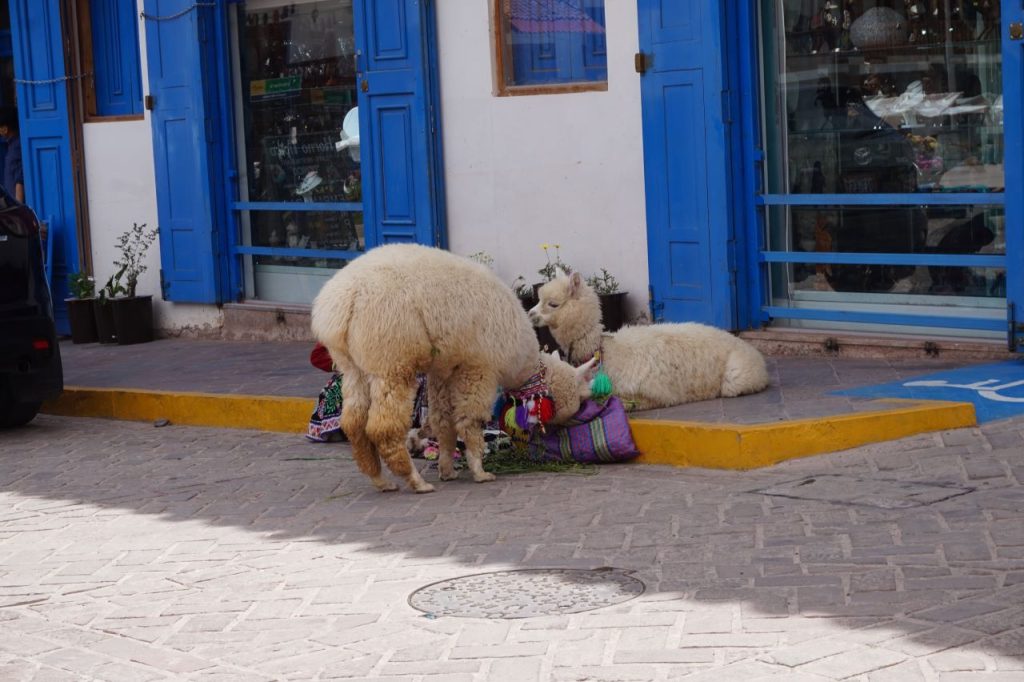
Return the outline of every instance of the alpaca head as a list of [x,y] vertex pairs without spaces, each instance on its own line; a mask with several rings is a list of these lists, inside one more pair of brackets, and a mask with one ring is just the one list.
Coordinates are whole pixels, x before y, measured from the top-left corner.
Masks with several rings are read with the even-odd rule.
[[541,287],[538,293],[539,303],[528,312],[535,326],[548,326],[556,340],[563,348],[580,338],[601,328],[601,313],[599,297],[577,271],[568,276],[561,273],[549,282]]
[[541,352],[541,361],[544,367],[548,386],[555,405],[555,414],[550,423],[555,424],[564,423],[578,411],[582,402],[591,396],[590,386],[598,370],[597,360],[594,358],[579,367],[575,367],[561,360],[555,355]]

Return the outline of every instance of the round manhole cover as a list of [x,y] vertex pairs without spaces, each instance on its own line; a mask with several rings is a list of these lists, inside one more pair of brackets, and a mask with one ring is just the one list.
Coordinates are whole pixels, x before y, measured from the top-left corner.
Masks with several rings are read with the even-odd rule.
[[409,598],[410,605],[431,615],[509,619],[576,613],[622,603],[641,595],[645,588],[644,583],[622,570],[604,568],[595,570],[573,569],[525,569],[468,575],[431,584],[416,591]]

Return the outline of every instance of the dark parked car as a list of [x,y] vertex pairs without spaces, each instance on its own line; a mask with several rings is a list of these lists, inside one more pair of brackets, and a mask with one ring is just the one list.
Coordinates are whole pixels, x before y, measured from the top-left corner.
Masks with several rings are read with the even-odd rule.
[[0,428],[24,425],[35,417],[43,401],[58,396],[63,388],[62,365],[56,336],[51,298],[45,271],[39,221],[32,210],[0,189]]

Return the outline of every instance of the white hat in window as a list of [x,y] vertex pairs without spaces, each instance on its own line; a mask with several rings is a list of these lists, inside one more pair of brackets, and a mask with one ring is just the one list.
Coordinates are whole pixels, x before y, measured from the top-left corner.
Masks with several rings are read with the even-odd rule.
[[298,195],[303,196],[307,195],[320,185],[323,181],[317,170],[312,170],[307,173],[294,192]]

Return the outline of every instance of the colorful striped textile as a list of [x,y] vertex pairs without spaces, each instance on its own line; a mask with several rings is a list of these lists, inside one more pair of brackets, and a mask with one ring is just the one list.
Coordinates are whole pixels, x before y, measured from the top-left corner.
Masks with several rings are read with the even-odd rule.
[[612,396],[604,404],[591,400],[586,401],[578,412],[562,427],[549,427],[547,433],[531,443],[530,453],[532,458],[543,461],[553,461],[591,463],[606,463],[626,461],[635,458],[640,454],[633,439],[624,407],[618,397]]

